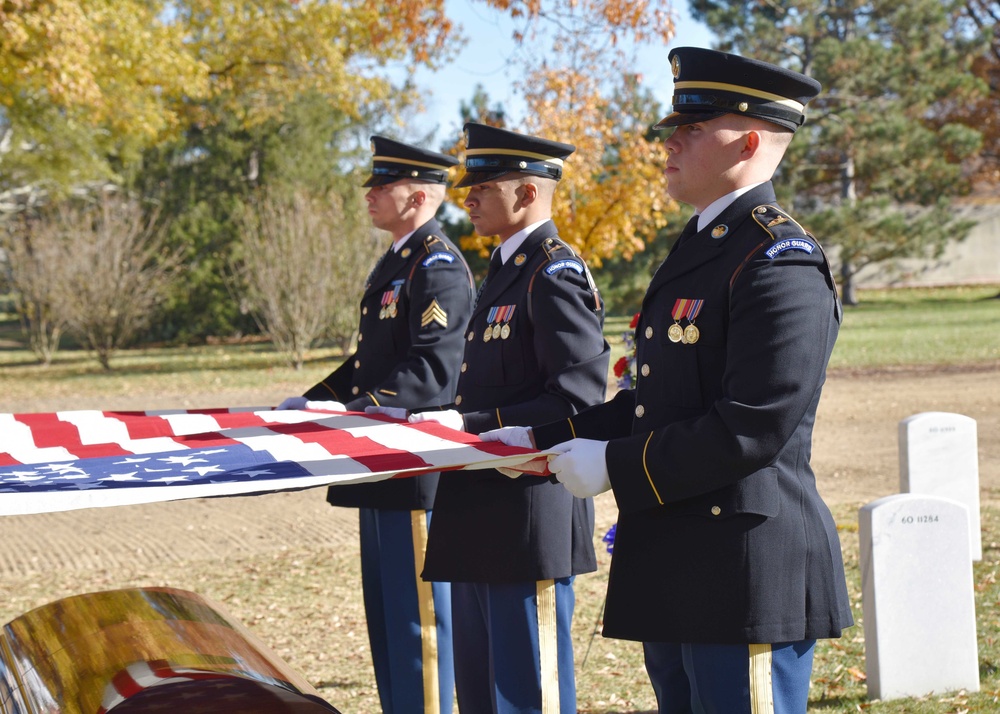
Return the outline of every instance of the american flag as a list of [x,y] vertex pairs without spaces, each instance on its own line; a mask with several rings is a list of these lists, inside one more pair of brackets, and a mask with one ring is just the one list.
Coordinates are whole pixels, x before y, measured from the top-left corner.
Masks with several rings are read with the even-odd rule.
[[225,496],[301,489],[333,484],[370,482],[443,470],[509,467],[522,464],[539,453],[494,442],[482,442],[477,436],[452,430],[431,421],[413,425],[377,415],[249,408],[145,411],[100,411],[88,410],[22,414],[0,413],[0,515],[26,514],[214,496]]

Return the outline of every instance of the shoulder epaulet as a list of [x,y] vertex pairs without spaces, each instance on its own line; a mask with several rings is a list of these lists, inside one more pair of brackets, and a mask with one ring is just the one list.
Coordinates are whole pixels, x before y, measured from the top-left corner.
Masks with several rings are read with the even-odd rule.
[[528,288],[529,301],[528,305],[529,317],[531,312],[531,296],[535,280],[539,272],[544,271],[546,275],[552,275],[563,270],[568,269],[585,276],[594,299],[594,310],[599,312],[603,309],[599,291],[586,263],[580,258],[571,246],[556,236],[545,239],[543,246],[546,256],[546,260],[540,262],[532,275]]
[[449,263],[453,263],[456,258],[447,243],[438,236],[431,234],[424,239],[424,248],[426,252],[426,256],[421,262],[422,267],[428,267],[438,262],[443,261]]
[[790,250],[804,251],[811,254],[817,247],[815,240],[805,229],[788,214],[775,206],[766,204],[756,207],[753,211],[752,215],[756,223],[767,233],[771,240],[771,245],[767,246],[765,252],[768,258],[773,259],[780,254]]
[[752,250],[737,267],[731,276],[729,283],[730,297],[732,294],[733,286],[746,265],[762,248],[767,258],[771,260],[788,251],[798,251],[810,254],[817,250],[822,259],[827,283],[834,295],[835,313],[839,323],[842,317],[842,311],[835,279],[831,271],[829,262],[821,246],[814,237],[788,214],[775,206],[768,204],[756,206],[752,213],[755,222],[767,233],[767,237]]

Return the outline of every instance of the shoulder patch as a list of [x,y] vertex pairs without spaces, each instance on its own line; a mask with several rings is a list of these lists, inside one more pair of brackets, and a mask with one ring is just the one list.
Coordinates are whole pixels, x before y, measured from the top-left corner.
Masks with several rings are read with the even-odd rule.
[[430,253],[422,262],[422,267],[428,267],[438,262],[443,261],[449,263],[453,263],[455,260],[455,256],[448,252],[439,252]]
[[768,258],[772,259],[784,252],[791,250],[803,251],[810,254],[815,250],[816,245],[806,238],[792,238],[777,241],[769,248],[765,252]]
[[584,267],[579,261],[565,259],[553,262],[545,268],[545,273],[551,275],[565,269],[571,269],[582,275],[584,272]]

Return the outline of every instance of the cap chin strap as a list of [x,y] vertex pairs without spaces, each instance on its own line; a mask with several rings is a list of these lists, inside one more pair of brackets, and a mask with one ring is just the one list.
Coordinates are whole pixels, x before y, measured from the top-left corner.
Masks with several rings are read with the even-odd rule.
[[516,158],[501,158],[497,157],[483,158],[467,157],[465,167],[466,171],[471,173],[480,172],[493,172],[504,171],[530,173],[558,180],[561,178],[562,169],[544,161],[528,161]]

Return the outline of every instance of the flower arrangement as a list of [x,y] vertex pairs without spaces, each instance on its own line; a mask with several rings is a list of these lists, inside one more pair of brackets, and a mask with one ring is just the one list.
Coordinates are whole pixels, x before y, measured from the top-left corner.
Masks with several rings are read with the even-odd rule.
[[614,544],[616,533],[617,524],[615,522],[602,538],[602,542],[607,543],[606,549],[609,554],[613,554]]
[[614,364],[613,369],[615,375],[618,380],[617,384],[620,389],[632,389],[636,382],[636,373],[634,364],[636,349],[634,335],[634,331],[639,321],[640,313],[636,313],[629,325],[629,330],[623,333],[623,340],[625,347],[625,354]]

